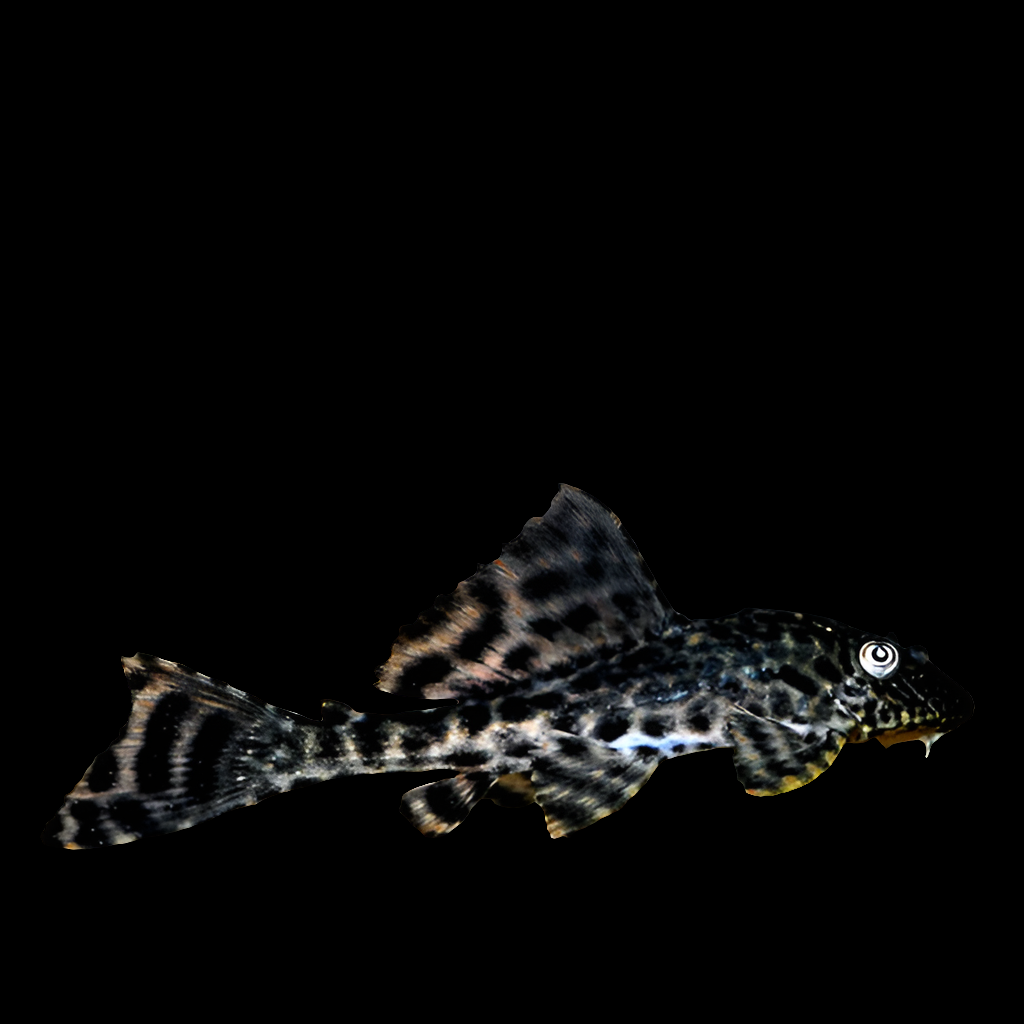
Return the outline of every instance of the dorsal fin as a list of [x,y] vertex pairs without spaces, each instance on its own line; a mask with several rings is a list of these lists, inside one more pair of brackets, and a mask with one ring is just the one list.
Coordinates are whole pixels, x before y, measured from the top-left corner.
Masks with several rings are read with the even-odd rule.
[[411,625],[403,627],[376,685],[383,691],[428,699],[490,697],[522,688],[531,678],[553,672],[568,673],[618,649],[630,648],[662,630],[675,614],[618,518],[598,500],[573,486],[562,484],[545,516],[531,519],[517,538],[505,545],[499,559],[485,566],[457,587],[453,594],[441,597]]

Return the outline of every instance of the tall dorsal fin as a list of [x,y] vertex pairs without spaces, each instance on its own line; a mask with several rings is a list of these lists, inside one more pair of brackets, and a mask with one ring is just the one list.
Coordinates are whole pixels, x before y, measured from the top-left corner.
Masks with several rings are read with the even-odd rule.
[[529,679],[552,672],[566,674],[616,650],[633,647],[649,635],[659,633],[675,614],[618,518],[598,500],[573,486],[562,484],[545,516],[531,519],[518,537],[504,546],[500,558],[484,566],[449,595],[442,596],[411,625],[403,627],[376,685],[383,691],[428,699],[487,697],[522,689]]

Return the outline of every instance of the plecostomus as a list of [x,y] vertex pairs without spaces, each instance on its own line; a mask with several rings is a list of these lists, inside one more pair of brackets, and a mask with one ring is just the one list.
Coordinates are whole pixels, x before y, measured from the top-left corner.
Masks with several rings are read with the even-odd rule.
[[817,615],[749,608],[717,619],[689,620],[674,611],[615,514],[582,490],[563,484],[544,517],[532,519],[494,562],[486,565],[401,631],[376,685],[383,691],[417,699],[457,699],[458,705],[392,715],[362,714],[336,701],[324,701],[322,722],[305,719],[177,664],[140,654],[122,661],[134,694],[131,716],[118,739],[95,760],[44,831],[44,840],[72,849],[106,846],[178,830],[294,787],[343,775],[449,769],[459,774],[406,792],[401,811],[426,836],[449,832],[485,797],[505,806],[537,801],[552,837],[562,837],[618,810],[640,789],[663,759],[717,747],[731,747],[738,779],[748,793],[764,797],[799,788],[822,774],[847,742],[922,740],[927,747],[973,714],[972,696],[930,663],[927,653]]

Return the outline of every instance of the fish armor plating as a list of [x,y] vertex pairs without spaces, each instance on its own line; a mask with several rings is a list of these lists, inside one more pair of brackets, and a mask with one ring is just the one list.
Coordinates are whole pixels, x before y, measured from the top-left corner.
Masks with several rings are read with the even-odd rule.
[[44,840],[73,850],[109,846],[184,828],[295,787],[340,776],[395,771],[453,770],[455,777],[412,789],[402,799],[401,810],[425,836],[450,832],[485,797],[503,805],[540,804],[551,836],[562,837],[617,811],[643,786],[663,759],[713,748],[731,747],[739,783],[753,796],[775,795],[801,787],[825,771],[847,742],[923,740],[926,747],[971,716],[974,702],[966,691],[930,663],[927,653],[817,615],[749,608],[722,618],[688,620],[674,611],[615,514],[575,486],[562,485],[545,516],[532,519],[502,553],[402,630],[376,684],[383,691],[415,699],[456,699],[457,705],[391,715],[362,714],[336,701],[324,701],[321,722],[306,719],[175,663],[141,654],[122,660],[134,696],[131,715],[119,738],[96,759],[43,832]]

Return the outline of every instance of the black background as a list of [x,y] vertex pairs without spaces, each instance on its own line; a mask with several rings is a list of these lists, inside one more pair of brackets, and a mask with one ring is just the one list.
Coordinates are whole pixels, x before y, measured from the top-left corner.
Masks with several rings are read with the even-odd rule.
[[[254,107],[256,151],[234,141],[211,115],[208,142],[184,122],[181,138],[146,119],[155,141],[120,178],[86,178],[66,198],[63,305],[101,340],[62,369],[87,381],[43,462],[54,523],[38,550],[45,590],[36,617],[45,631],[26,716],[34,717],[30,791],[18,832],[33,884],[71,901],[59,914],[87,926],[120,911],[158,924],[188,907],[210,929],[222,908],[233,940],[256,923],[272,890],[300,919],[337,920],[341,906],[373,896],[385,909],[359,919],[390,921],[403,900],[431,921],[401,934],[436,934],[441,906],[459,923],[600,905],[627,924],[639,905],[675,915],[703,900],[811,916],[929,918],[987,870],[993,715],[1007,715],[1004,640],[1014,600],[1008,432],[994,386],[1006,374],[996,304],[1006,271],[980,263],[971,233],[984,216],[967,202],[943,216],[960,180],[911,144],[898,173],[889,149],[852,139],[830,113],[831,149],[800,128],[804,149],[775,137],[784,160],[693,142],[684,168],[661,127],[628,144],[628,181],[606,157],[603,127],[552,162],[462,164],[455,143],[434,139],[442,161],[342,145],[344,167],[320,127],[277,112],[302,137],[269,151]],[[726,750],[667,761],[625,809],[577,834],[551,841],[538,809],[504,810],[485,801],[447,838],[427,841],[396,812],[400,795],[427,776],[369,776],[321,784],[177,833],[106,850],[71,853],[39,846],[37,833],[129,714],[119,657],[141,651],[180,662],[311,718],[328,696],[367,710],[385,709],[372,684],[399,628],[501,550],[531,516],[543,514],[561,481],[587,490],[619,514],[677,611],[699,618],[752,606],[814,612],[928,648],[934,661],[976,697],[976,718],[925,754],[921,744],[853,746],[814,784],[775,798],[751,799],[738,786]]]
[[[388,1015],[406,995],[416,1015],[567,1016],[624,994],[631,1015],[668,1004],[734,1016],[748,993],[759,1012],[874,1012],[972,992],[965,954],[1002,964],[1012,836],[995,764],[1014,755],[1019,621],[1015,347],[1004,323],[1012,263],[1006,258],[1006,70],[990,20],[846,17],[841,22],[727,13],[720,27],[572,16],[565,28],[502,12],[499,25],[427,9],[421,19],[386,9],[379,29],[262,19],[89,20],[87,29],[49,17],[15,104],[35,136],[15,147],[23,181],[11,194],[27,229],[12,245],[28,324],[10,359],[8,456],[32,461],[8,493],[25,526],[8,528],[7,557],[30,570],[9,582],[11,648],[32,658],[32,672],[7,671],[7,794],[14,802],[7,894],[23,911],[9,932],[31,959],[34,1005],[69,1012],[240,1012],[239,1004]],[[677,610],[709,617],[750,605],[815,612],[920,645],[976,698],[975,719],[934,745],[851,746],[818,781],[776,799],[745,796],[724,750],[667,761],[626,808],[576,835],[551,841],[538,809],[504,810],[484,801],[453,834],[431,843],[397,814],[399,795],[424,776],[367,776],[310,787],[172,835],[81,854],[41,846],[37,833],[129,714],[119,657],[142,651],[184,663],[307,716],[328,696],[365,708],[397,630],[546,510],[560,480],[590,491],[621,517]]]

